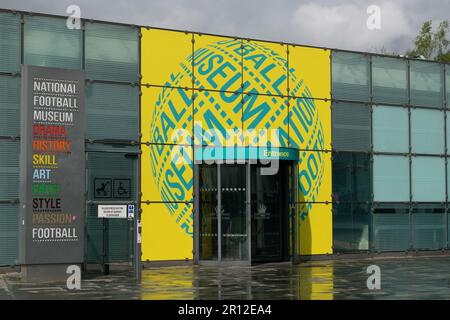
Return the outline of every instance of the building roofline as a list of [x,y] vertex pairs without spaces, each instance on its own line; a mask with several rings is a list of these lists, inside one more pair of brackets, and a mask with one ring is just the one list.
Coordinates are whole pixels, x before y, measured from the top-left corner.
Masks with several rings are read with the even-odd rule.
[[[81,20],[85,22],[109,24],[116,25],[159,30],[178,32],[189,34],[193,34],[220,37],[234,39],[238,39],[246,41],[255,41],[276,44],[291,46],[296,46],[317,49],[327,50],[339,52],[344,52],[360,54],[379,57],[392,58],[413,61],[429,62],[450,66],[450,62],[439,62],[434,60],[409,57],[397,55],[393,55],[353,50],[319,46],[272,40],[254,38],[235,36],[187,30],[184,30],[143,25],[102,20],[86,18],[81,18]],[[67,16],[46,13],[11,9],[0,8],[0,13],[11,13],[27,15],[42,16],[67,19]]]

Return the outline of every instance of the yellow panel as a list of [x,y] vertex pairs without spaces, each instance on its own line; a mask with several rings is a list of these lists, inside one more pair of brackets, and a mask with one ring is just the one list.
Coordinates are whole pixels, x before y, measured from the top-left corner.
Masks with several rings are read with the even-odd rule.
[[317,100],[306,98],[296,98],[289,101],[289,135],[290,147],[305,150],[331,150],[331,106],[330,101]]
[[331,101],[314,100],[318,110],[318,114],[320,121],[322,125],[321,129],[323,136],[323,144],[318,144],[317,150],[325,150],[332,151],[331,126]]
[[255,41],[244,41],[242,50],[243,60],[243,69],[244,91],[247,92],[274,95],[278,95],[287,96],[287,46],[283,44]]
[[195,139],[195,145],[214,145],[219,146],[226,144],[227,130],[242,130],[242,111],[241,94],[235,93],[208,91],[196,91],[194,95],[195,97],[194,103]]
[[141,106],[141,122],[142,142],[181,144],[190,144],[192,135],[193,125],[192,112],[193,114],[192,93],[192,89],[188,89],[178,88],[142,87]]
[[330,54],[330,50],[297,46],[289,46],[289,79],[290,95],[293,96],[302,97],[305,90],[310,92],[309,96],[314,98],[329,99],[331,98],[331,83]]
[[287,147],[288,143],[288,111],[286,98],[283,98],[274,96],[256,95],[244,94],[243,113],[244,132],[246,135],[245,145],[262,146],[267,146],[269,141],[271,146],[278,147]]
[[299,151],[299,157],[298,170],[299,174],[298,178],[299,188],[299,193],[298,202],[332,202],[332,179],[331,152],[317,151]]
[[195,79],[194,84],[195,88],[210,90],[229,91],[234,92],[240,90],[242,82],[241,40],[237,39],[213,36],[195,34],[194,39],[194,47],[195,51],[194,56],[194,75]]
[[[188,146],[173,146],[167,145],[155,144],[150,146],[142,145],[141,168],[141,183],[142,201],[162,201],[166,202],[187,201],[192,201],[193,195],[193,165],[192,161],[193,155],[193,148]],[[178,206],[171,206],[170,214],[176,217],[181,214]]]
[[181,217],[171,213],[168,204],[156,203],[147,205],[142,203],[142,261],[149,261],[170,260],[193,259],[193,215],[192,204],[171,204],[178,207],[176,211],[182,213]]
[[141,28],[142,37],[141,40],[141,68],[142,78],[141,83],[145,84],[192,88],[192,34],[174,31]]
[[299,204],[300,244],[296,248],[300,247],[300,254],[305,255],[332,254],[332,204],[307,203],[303,204]]

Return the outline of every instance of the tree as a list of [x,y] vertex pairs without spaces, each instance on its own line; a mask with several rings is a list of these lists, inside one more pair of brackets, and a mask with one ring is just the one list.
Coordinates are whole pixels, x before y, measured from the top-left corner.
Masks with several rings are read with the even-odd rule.
[[448,48],[449,44],[449,40],[447,40],[447,35],[449,31],[449,24],[447,20],[440,22],[436,30],[433,33],[432,23],[431,19],[428,21],[424,22],[419,33],[416,38],[414,44],[415,45],[414,49],[410,50],[405,53],[407,56],[414,57],[424,57],[425,59],[434,60],[442,62],[450,62],[450,51]]

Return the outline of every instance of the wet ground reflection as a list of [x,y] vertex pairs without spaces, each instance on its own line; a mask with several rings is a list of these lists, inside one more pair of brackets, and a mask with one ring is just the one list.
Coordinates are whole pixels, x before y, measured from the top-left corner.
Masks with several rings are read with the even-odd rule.
[[[141,291],[141,299],[251,299],[316,300],[348,299],[450,299],[450,257],[416,257],[410,258],[324,261],[303,263],[299,265],[281,264],[270,264],[248,267],[208,267],[200,266],[159,268],[144,270]],[[381,290],[369,290],[366,283],[369,276],[366,271],[368,266],[374,264],[381,268]]]
[[[144,299],[149,300],[172,299],[200,299],[204,300],[217,299],[241,299],[245,300],[272,299],[296,300],[363,299],[450,299],[450,256],[441,256],[437,257],[427,257],[351,260],[318,261],[292,265],[288,263],[258,265],[250,267],[223,267],[189,266],[148,268],[143,271],[141,284],[136,284],[130,270],[113,271],[108,277],[95,272],[85,273],[81,291],[68,291],[63,284],[31,284],[21,283],[17,275],[0,275],[0,299]],[[366,272],[367,267],[374,264],[381,268],[381,290],[370,291],[365,284],[369,275]]]

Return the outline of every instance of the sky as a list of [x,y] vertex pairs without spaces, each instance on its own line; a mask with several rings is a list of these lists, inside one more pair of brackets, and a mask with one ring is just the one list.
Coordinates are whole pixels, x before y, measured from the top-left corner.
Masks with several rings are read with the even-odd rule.
[[[433,20],[435,25],[444,20],[450,20],[450,0],[328,0],[305,1],[301,0],[0,0],[0,8],[65,15],[67,7],[74,4],[80,6],[82,18],[93,19],[192,31],[260,39],[334,48],[362,51],[379,51],[383,49],[388,52],[402,53],[413,46],[414,39],[424,21]],[[380,8],[380,28],[370,30],[366,23],[370,16],[366,11],[371,4]]]

